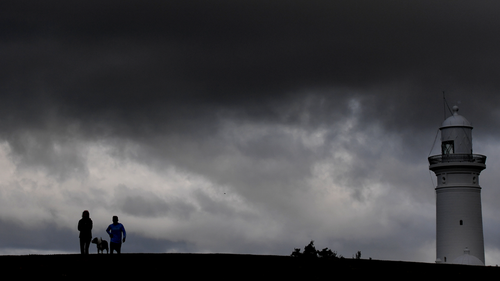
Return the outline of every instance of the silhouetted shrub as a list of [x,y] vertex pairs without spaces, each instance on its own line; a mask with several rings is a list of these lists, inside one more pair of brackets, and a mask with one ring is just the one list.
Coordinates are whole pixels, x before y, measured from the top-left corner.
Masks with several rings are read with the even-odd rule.
[[318,256],[318,252],[315,247],[314,245],[314,241],[311,241],[304,249],[303,256],[307,258],[317,258]]
[[301,251],[300,248],[295,248],[291,255],[293,257],[299,257],[303,254],[299,251]]
[[332,249],[325,248],[317,253],[320,258],[338,258],[341,257],[337,255],[337,252],[330,250]]
[[344,257],[340,255],[330,249],[326,248],[320,251],[316,250],[316,249],[314,245],[314,241],[311,241],[308,245],[304,247],[304,252],[300,252],[300,248],[295,248],[291,255],[292,257],[311,258],[328,258],[335,259],[342,258]]

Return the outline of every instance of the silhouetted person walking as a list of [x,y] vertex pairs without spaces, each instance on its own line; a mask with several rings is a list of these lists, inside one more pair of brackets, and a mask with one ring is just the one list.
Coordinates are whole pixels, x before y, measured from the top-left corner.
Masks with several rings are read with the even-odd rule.
[[89,211],[85,210],[82,214],[82,219],[79,220],[78,225],[78,229],[80,232],[79,236],[80,242],[80,246],[81,254],[89,254],[89,248],[92,237],[92,233],[91,231],[93,226],[93,222],[90,218]]
[[[113,250],[116,250],[117,254],[121,254],[121,246],[122,242],[124,243],[126,239],[126,232],[124,226],[120,223],[118,223],[118,217],[114,215],[112,219],[113,223],[114,224],[110,224],[106,230],[110,237],[110,254],[113,254]],[[123,234],[123,241],[122,238],[122,232]]]

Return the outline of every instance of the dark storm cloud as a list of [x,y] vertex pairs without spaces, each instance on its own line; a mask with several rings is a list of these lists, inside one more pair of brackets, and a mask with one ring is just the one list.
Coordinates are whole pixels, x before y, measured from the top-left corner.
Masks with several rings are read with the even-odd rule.
[[[4,111],[14,108],[28,112],[15,122],[37,123],[43,121],[47,110],[55,111],[55,115],[67,118],[65,122],[92,122],[92,131],[101,129],[128,133],[138,126],[153,130],[158,129],[158,122],[175,123],[173,118],[189,123],[189,118],[215,119],[214,113],[224,109],[243,110],[246,117],[282,119],[281,113],[291,101],[303,99],[303,89],[333,89],[341,87],[370,90],[381,84],[385,93],[376,93],[373,111],[379,113],[393,107],[387,114],[400,117],[415,101],[406,101],[409,92],[421,92],[417,106],[464,79],[470,82],[465,85],[470,91],[495,85],[496,53],[499,43],[495,35],[500,27],[493,12],[496,4],[478,6],[466,3],[443,4],[386,2],[360,2],[344,4],[311,1],[261,2],[199,2],[187,3],[165,2],[99,4],[90,2],[78,5],[64,3],[38,4],[28,7],[5,7],[2,16],[5,33],[2,44]],[[332,111],[341,108],[348,94],[330,92],[325,98]]]
[[[261,119],[278,122],[293,122],[295,116],[284,116],[292,103],[302,101],[308,90],[324,89],[323,100],[331,111],[342,110],[353,91],[359,91],[371,108],[365,115],[368,121],[374,114],[394,129],[399,129],[401,124],[418,123],[418,115],[406,114],[439,101],[441,90],[449,90],[456,96],[484,93],[489,94],[498,86],[494,75],[496,68],[498,41],[495,35],[499,27],[494,11],[497,4],[492,2],[479,6],[466,2],[441,3],[361,2],[343,4],[311,1],[259,2],[216,2],[166,2],[100,4],[88,2],[77,5],[61,2],[27,7],[11,4],[3,9],[2,22],[5,30],[2,47],[4,107],[4,128],[11,124],[42,127],[46,126],[48,111],[58,117],[63,131],[69,123],[79,122],[86,136],[111,134],[126,135],[176,131],[209,126],[222,113],[238,113],[230,117]],[[330,115],[311,120],[321,122]]]

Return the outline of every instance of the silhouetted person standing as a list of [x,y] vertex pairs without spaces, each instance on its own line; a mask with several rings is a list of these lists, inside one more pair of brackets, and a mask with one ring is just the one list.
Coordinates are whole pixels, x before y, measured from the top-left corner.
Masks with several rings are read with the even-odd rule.
[[[124,243],[126,239],[126,232],[124,226],[120,223],[118,223],[118,217],[114,215],[112,219],[113,223],[114,224],[110,224],[106,230],[110,237],[110,254],[113,254],[113,250],[116,250],[117,254],[121,254],[121,246],[122,242]],[[123,234],[123,241],[122,238],[122,232]]]
[[92,237],[92,233],[91,231],[93,226],[93,222],[90,218],[89,211],[85,210],[82,214],[82,219],[79,220],[78,225],[78,229],[80,232],[79,236],[80,240],[80,246],[81,254],[89,254],[89,248]]

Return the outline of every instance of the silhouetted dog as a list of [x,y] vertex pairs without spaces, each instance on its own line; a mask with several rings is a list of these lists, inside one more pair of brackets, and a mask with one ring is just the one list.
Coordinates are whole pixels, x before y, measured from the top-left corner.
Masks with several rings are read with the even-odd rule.
[[104,248],[107,252],[108,255],[109,251],[108,242],[106,240],[102,240],[102,238],[99,238],[95,237],[91,242],[97,245],[98,255],[100,250],[103,255],[103,252]]

